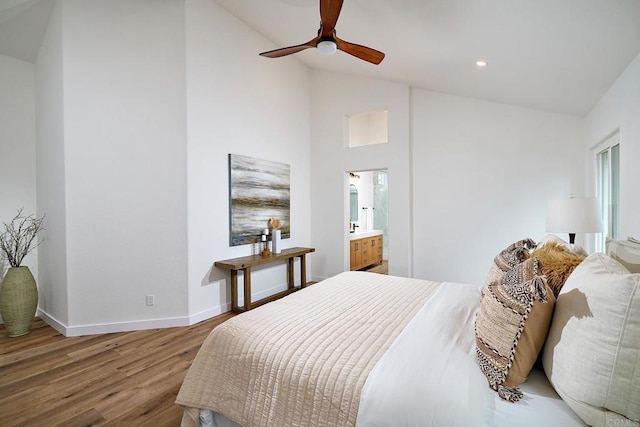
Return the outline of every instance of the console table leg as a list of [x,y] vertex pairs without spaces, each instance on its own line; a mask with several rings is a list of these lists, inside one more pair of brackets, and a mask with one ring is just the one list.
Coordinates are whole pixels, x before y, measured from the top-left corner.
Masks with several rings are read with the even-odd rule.
[[292,289],[295,287],[294,280],[294,258],[289,258],[287,261],[287,281],[288,289]]
[[239,307],[238,306],[238,289],[237,287],[238,285],[237,270],[230,270],[231,288],[232,310],[232,311],[237,312]]
[[307,287],[306,286],[306,282],[307,284],[306,277],[306,257],[304,254],[300,256],[301,279],[301,288]]
[[251,310],[251,280],[250,267],[248,267],[243,269],[244,277],[243,276],[244,282],[244,307],[245,311]]

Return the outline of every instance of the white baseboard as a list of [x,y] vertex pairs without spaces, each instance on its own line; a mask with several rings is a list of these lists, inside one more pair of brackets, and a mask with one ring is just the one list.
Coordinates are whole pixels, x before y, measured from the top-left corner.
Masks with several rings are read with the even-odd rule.
[[166,328],[174,327],[189,326],[188,317],[182,317],[155,319],[111,323],[70,326],[66,325],[44,311],[39,309],[37,315],[48,324],[64,336],[69,337],[102,334],[140,330]]
[[230,304],[226,304],[190,316],[132,321],[98,324],[71,326],[66,325],[47,313],[39,309],[36,315],[61,334],[67,337],[72,337],[120,332],[126,332],[140,330],[159,329],[190,326],[218,315],[230,310]]
[[319,282],[324,280],[328,277],[314,276],[312,276],[311,279],[311,281],[315,282]]
[[204,321],[231,310],[231,304],[230,302],[221,306],[215,307],[198,313],[192,314],[188,317],[188,324],[191,325]]
[[36,316],[41,318],[43,321],[56,330],[61,334],[65,336],[69,336],[66,334],[67,330],[67,326],[50,315],[38,307],[36,312]]
[[[90,335],[153,329],[190,326],[200,322],[204,321],[231,310],[231,301],[219,306],[211,308],[201,312],[179,317],[154,319],[98,324],[71,326],[66,325],[43,310],[38,308],[36,315],[61,334],[67,337],[72,337]],[[255,301],[265,298],[287,289],[287,285],[284,284],[253,294],[251,298]],[[323,279],[313,277],[312,281],[319,281]],[[240,300],[238,305],[242,306],[244,301]]]

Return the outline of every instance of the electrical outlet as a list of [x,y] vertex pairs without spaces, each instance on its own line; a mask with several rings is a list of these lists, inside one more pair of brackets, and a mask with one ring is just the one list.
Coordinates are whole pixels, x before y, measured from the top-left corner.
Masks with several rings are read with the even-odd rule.
[[155,296],[153,295],[147,295],[146,298],[146,305],[149,306],[154,306],[155,304]]

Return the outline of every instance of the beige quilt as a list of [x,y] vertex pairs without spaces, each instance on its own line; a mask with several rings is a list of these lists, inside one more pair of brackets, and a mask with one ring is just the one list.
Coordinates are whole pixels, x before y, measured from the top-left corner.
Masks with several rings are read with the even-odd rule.
[[345,272],[281,299],[235,317],[214,329],[204,343],[186,377],[176,401],[186,409],[182,426],[197,425],[198,408],[210,409],[245,427],[264,426],[354,426],[362,388],[370,371],[404,327],[437,289],[439,283],[361,272]]

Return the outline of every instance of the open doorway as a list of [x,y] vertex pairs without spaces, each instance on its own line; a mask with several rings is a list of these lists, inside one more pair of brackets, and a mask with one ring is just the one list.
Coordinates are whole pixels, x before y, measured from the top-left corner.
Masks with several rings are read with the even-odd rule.
[[388,250],[389,246],[388,219],[388,177],[387,170],[354,171],[349,173],[349,203],[347,207],[349,214],[349,264],[350,270],[359,270],[370,271],[384,274],[388,274]]

